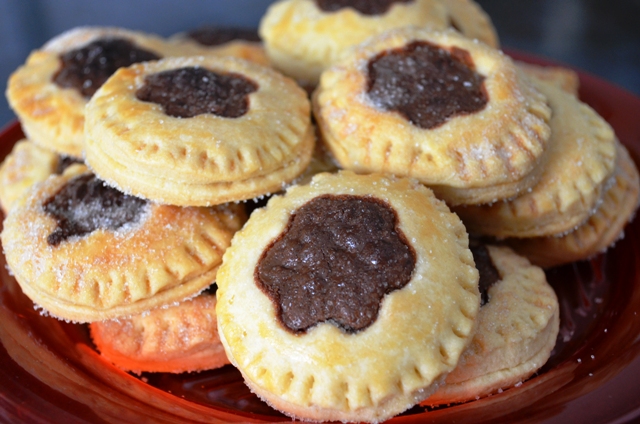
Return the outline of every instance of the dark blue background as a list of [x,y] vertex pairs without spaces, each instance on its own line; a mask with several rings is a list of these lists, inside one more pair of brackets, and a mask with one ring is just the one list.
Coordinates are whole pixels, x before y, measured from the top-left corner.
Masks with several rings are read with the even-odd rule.
[[[504,47],[526,51],[562,62],[585,70],[617,84],[636,94],[640,95],[640,0],[477,0],[492,18]],[[230,25],[256,27],[271,0],[4,0],[0,0],[0,79],[3,92],[10,73],[23,63],[30,51],[39,47],[52,37],[75,26],[88,25],[117,26],[150,32],[165,36],[206,24]],[[0,102],[0,127],[16,118],[3,98]]]

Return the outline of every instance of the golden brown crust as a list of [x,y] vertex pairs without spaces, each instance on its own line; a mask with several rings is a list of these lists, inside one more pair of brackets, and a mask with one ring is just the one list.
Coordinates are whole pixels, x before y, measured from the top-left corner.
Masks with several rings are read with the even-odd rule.
[[68,172],[61,176],[54,176],[35,186],[14,207],[5,220],[2,238],[7,263],[25,294],[51,315],[71,321],[89,322],[139,314],[149,309],[189,298],[210,285],[214,280],[224,252],[234,233],[241,225],[245,215],[238,205],[209,208],[186,208],[149,204],[138,223],[127,225],[116,231],[99,229],[85,236],[71,238],[55,246],[48,245],[47,238],[56,227],[56,221],[43,211],[42,203],[80,172],[78,167],[78,172]]
[[623,231],[625,226],[634,216],[637,209],[640,196],[640,183],[636,166],[623,145],[617,142],[617,160],[613,185],[605,192],[601,203],[594,214],[583,224],[574,231],[562,236],[555,236],[519,239],[507,239],[506,242],[519,253],[529,258],[531,262],[545,268],[551,267],[589,258],[604,251],[624,235]]
[[212,46],[206,46],[198,43],[184,33],[180,33],[173,36],[168,39],[169,45],[177,50],[172,56],[205,56],[209,55],[218,56],[229,56],[250,61],[265,66],[271,66],[270,61],[261,42],[255,42],[243,40],[233,40],[223,44]]
[[40,147],[26,139],[22,139],[15,144],[10,154],[6,156],[0,167],[0,203],[5,214],[10,210],[15,201],[29,189],[34,184],[44,180],[56,171],[59,160],[59,155],[51,150]]
[[466,37],[479,40],[493,47],[498,48],[499,44],[498,36],[489,16],[477,3],[471,0],[447,0],[443,2],[446,6],[449,14],[450,26],[458,30]]
[[[221,339],[231,362],[242,372],[248,386],[271,405],[291,416],[307,420],[382,421],[404,410],[430,394],[438,380],[455,366],[474,329],[476,314],[479,308],[478,277],[468,245],[467,234],[457,217],[427,189],[415,181],[378,175],[357,175],[347,171],[336,174],[317,174],[309,185],[291,187],[285,195],[272,198],[266,208],[255,211],[246,225],[235,237],[218,274],[218,322]],[[254,282],[254,270],[263,252],[284,230],[292,213],[312,199],[325,194],[364,196],[380,199],[394,209],[398,216],[399,227],[415,251],[417,263],[407,286],[385,295],[376,321],[364,330],[349,335],[326,321],[316,325],[303,334],[291,334],[277,320],[274,304]]]
[[66,32],[56,37],[30,55],[25,64],[16,70],[9,79],[6,95],[10,105],[17,115],[28,138],[41,146],[69,156],[82,157],[84,134],[84,108],[88,100],[73,88],[62,88],[51,80],[60,67],[59,55],[66,52],[83,46],[97,39],[107,37],[118,37],[133,41],[139,47],[157,54],[162,57],[169,54],[167,44],[160,38],[153,35],[118,28],[104,27],[79,27]]
[[417,0],[407,3],[396,3],[383,15],[365,15],[352,8],[347,7],[334,12],[326,12],[320,9],[313,0],[285,0],[274,3],[267,11],[260,24],[260,34],[265,43],[267,53],[274,65],[286,74],[306,84],[316,85],[323,70],[333,64],[352,47],[375,35],[391,29],[408,26],[425,27],[442,30],[451,27],[452,21],[459,24],[459,29],[466,35],[472,38],[477,38],[497,48],[497,37],[488,18],[475,3],[459,0],[450,5],[441,0]]
[[218,335],[215,311],[216,299],[215,294],[204,293],[194,298],[171,306],[157,308],[128,318],[90,323],[91,338],[103,357],[120,368],[137,373],[146,372],[162,372],[177,373],[199,371],[217,368],[229,363]]
[[530,264],[528,260],[516,254],[507,247],[487,246],[493,263],[500,275],[500,279],[489,290],[489,302],[481,307],[478,317],[478,326],[472,342],[463,355],[456,369],[449,374],[436,393],[423,403],[433,405],[463,402],[479,398],[509,387],[528,378],[547,361],[555,344],[559,328],[559,306],[555,292],[547,282],[544,272],[539,268]]
[[470,233],[500,237],[534,237],[551,235],[571,231],[588,219],[594,212],[601,199],[615,167],[616,148],[615,135],[610,125],[592,109],[572,95],[551,84],[536,79],[536,86],[546,95],[553,112],[551,123],[551,138],[549,142],[549,157],[540,180],[530,191],[514,199],[489,205],[465,206],[454,208],[465,224]]
[[544,66],[521,62],[516,62],[517,66],[521,68],[525,73],[551,84],[555,85],[568,93],[578,96],[579,85],[580,83],[578,74],[571,69],[559,66]]
[[[305,92],[289,79],[268,68],[235,58],[210,57],[171,58],[121,69],[109,79],[93,97],[87,106],[86,147],[86,162],[100,177],[123,191],[163,203],[185,206],[192,205],[204,206],[247,199],[277,191],[302,173],[311,159],[315,142],[315,136],[310,117],[310,106]],[[135,93],[143,84],[146,76],[159,72],[184,67],[202,67],[215,72],[241,74],[259,85],[259,89],[249,95],[249,112],[237,118],[227,118],[205,113],[187,119],[168,116],[158,104],[138,100]]]
[[[406,28],[387,33],[362,45],[340,63],[325,72],[313,97],[314,111],[322,137],[341,166],[359,172],[384,172],[416,178],[433,189],[439,197],[453,205],[486,203],[501,198],[511,197],[535,184],[541,173],[550,131],[548,123],[551,113],[545,98],[504,54],[485,45],[466,39],[454,31],[434,32],[412,28]],[[380,52],[404,46],[416,40],[426,41],[445,49],[459,48],[469,52],[478,73],[485,77],[484,85],[489,99],[487,106],[475,113],[457,116],[432,129],[422,129],[412,124],[400,114],[379,109],[369,100],[366,92],[368,79],[366,67],[369,60]]]

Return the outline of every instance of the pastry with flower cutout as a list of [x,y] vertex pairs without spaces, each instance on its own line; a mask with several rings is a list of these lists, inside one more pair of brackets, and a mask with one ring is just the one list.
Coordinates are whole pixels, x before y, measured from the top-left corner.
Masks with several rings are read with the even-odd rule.
[[435,0],[283,0],[272,4],[262,19],[259,30],[268,55],[275,67],[305,85],[315,86],[322,72],[333,64],[353,47],[371,37],[391,29],[408,26],[425,27],[436,29],[456,28],[470,38],[476,38],[497,48],[498,42],[496,33],[488,16],[477,4],[469,0],[458,0],[451,2]]
[[388,32],[361,45],[339,63],[323,73],[320,84],[313,97],[314,113],[323,139],[339,164],[344,168],[360,172],[382,172],[416,178],[433,189],[437,196],[451,205],[487,203],[498,199],[511,198],[535,185],[541,175],[547,157],[551,112],[545,97],[515,65],[511,59],[498,50],[465,38],[453,30],[438,32],[412,28],[405,28]]
[[479,307],[478,276],[468,244],[468,236],[459,219],[425,187],[416,181],[375,174],[357,175],[347,170],[336,174],[320,173],[309,184],[290,187],[284,196],[274,196],[264,208],[255,211],[234,238],[217,276],[218,292],[217,314],[220,337],[231,363],[239,369],[251,390],[276,409],[298,419],[318,421],[383,421],[409,408],[431,394],[445,375],[454,368],[472,336]]
[[224,252],[236,230],[242,225],[246,215],[239,204],[212,208],[183,208],[157,204],[122,193],[106,185],[92,174],[76,167],[60,176],[53,176],[33,186],[14,206],[6,217],[1,237],[8,266],[25,294],[47,313],[61,319],[78,322],[89,322],[135,315],[153,308],[190,298],[209,286],[214,280]]
[[310,116],[310,105],[306,93],[292,80],[269,68],[236,58],[209,57],[170,58],[155,62],[135,65],[120,70],[93,96],[86,109],[86,161],[98,176],[123,191],[162,203],[183,206],[205,206],[248,199],[279,191],[304,171],[310,161],[315,146],[315,135]]
[[146,372],[161,372],[176,373],[200,371],[218,368],[229,363],[219,338],[215,310],[216,301],[215,292],[207,290],[196,297],[177,304],[159,308],[126,318],[94,322],[89,325],[92,340],[103,357],[121,369],[137,373]]
[[559,307],[557,297],[552,287],[548,284],[543,270],[530,264],[528,260],[506,247],[479,244],[471,247],[476,265],[480,273],[480,289],[482,296],[482,304],[478,317],[478,327],[470,345],[463,354],[455,370],[450,373],[439,388],[424,404],[435,405],[463,402],[477,399],[511,387],[527,379],[546,363],[555,344],[559,330]]
[[578,96],[580,84],[579,76],[577,72],[569,68],[561,66],[544,66],[519,61],[515,63],[526,73],[536,78],[555,85],[568,93]]
[[640,182],[637,168],[625,147],[617,142],[616,165],[613,177],[613,185],[607,188],[600,203],[594,213],[588,220],[573,231],[566,234],[553,235],[545,237],[521,238],[511,238],[504,241],[519,253],[527,257],[533,263],[544,268],[548,268],[580,260],[585,260],[605,251],[624,235],[624,228],[634,217],[638,207],[640,187]]
[[169,38],[168,41],[183,51],[182,56],[203,55],[209,55],[230,56],[248,60],[265,66],[269,66],[270,62],[267,56],[261,40],[256,30],[234,27],[202,26],[187,32],[179,33]]
[[39,146],[26,139],[22,139],[15,144],[10,154],[6,156],[0,167],[0,204],[5,215],[17,200],[21,196],[34,184],[44,180],[53,174],[60,174],[71,165],[83,162],[73,157],[60,155],[51,150]]
[[84,108],[89,99],[116,69],[133,63],[158,59],[172,54],[174,49],[162,39],[154,35],[111,27],[80,27],[68,31],[54,38],[30,55],[25,64],[16,70],[9,79],[6,95],[10,105],[17,115],[28,138],[37,144],[62,154],[81,158],[84,138]]
[[490,205],[473,205],[454,208],[471,234],[501,237],[538,237],[568,233],[584,223],[595,211],[612,179],[616,158],[616,138],[612,127],[591,108],[576,97],[551,84],[535,79],[535,85],[547,97],[553,113],[551,121],[551,138],[549,142],[549,156],[540,180],[531,190],[512,200],[496,202]]

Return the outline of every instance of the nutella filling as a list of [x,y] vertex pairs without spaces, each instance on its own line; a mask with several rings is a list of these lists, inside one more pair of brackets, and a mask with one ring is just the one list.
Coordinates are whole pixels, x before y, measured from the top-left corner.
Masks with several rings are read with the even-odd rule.
[[188,118],[207,113],[228,118],[237,118],[247,113],[249,106],[249,94],[258,90],[258,84],[239,74],[231,73],[223,74],[210,71],[200,67],[187,67],[178,69],[165,71],[147,76],[144,84],[135,94],[140,101],[152,102],[162,106],[165,113],[170,116],[182,118]]
[[453,46],[450,51],[424,41],[415,41],[401,48],[382,52],[368,62],[368,80],[367,95],[375,106],[384,110],[398,112],[413,124],[424,129],[435,128],[455,116],[478,112],[486,106],[488,98],[484,85],[484,77],[476,72],[472,59],[467,51]]
[[128,195],[108,186],[92,174],[85,174],[72,179],[55,194],[43,203],[43,210],[57,220],[57,227],[48,237],[47,242],[52,246],[56,246],[71,237],[86,235],[98,229],[116,230],[129,223],[135,223],[140,219],[148,202],[143,199]]
[[481,307],[490,301],[488,293],[489,288],[498,281],[502,279],[492,260],[489,252],[486,246],[482,244],[477,244],[479,245],[469,247],[473,255],[476,267],[478,269],[480,278],[479,281],[479,289],[481,296]]
[[410,281],[416,262],[416,254],[399,227],[397,214],[389,205],[379,199],[346,195],[322,195],[310,201],[298,209],[291,217],[287,227],[281,236],[265,250],[255,270],[256,283],[274,303],[280,322],[293,333],[302,333],[319,323],[330,322],[348,333],[354,333],[366,328],[375,322],[383,297],[394,290],[401,289]]
[[198,43],[205,46],[217,46],[236,40],[243,40],[253,42],[260,42],[261,40],[256,30],[231,27],[217,27],[205,26],[188,32],[187,36]]
[[415,0],[315,0],[319,9],[326,12],[334,12],[344,8],[350,7],[365,15],[381,15],[387,12],[394,3],[411,3]]
[[107,38],[94,41],[80,48],[65,53],[60,56],[61,68],[53,77],[53,81],[58,85],[65,88],[73,88],[77,90],[86,98],[90,98],[116,70],[122,67],[127,67],[135,63],[161,59],[157,54],[137,47],[130,41],[118,38]]

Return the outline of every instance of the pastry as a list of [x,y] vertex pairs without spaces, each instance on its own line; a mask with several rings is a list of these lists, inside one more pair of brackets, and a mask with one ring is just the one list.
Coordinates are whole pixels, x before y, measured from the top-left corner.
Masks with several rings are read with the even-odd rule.
[[210,57],[170,58],[151,63],[138,64],[120,70],[93,96],[86,109],[87,120],[85,153],[87,164],[105,181],[125,192],[163,203],[184,206],[192,205],[205,206],[247,199],[278,191],[304,171],[311,158],[316,140],[310,118],[310,106],[306,93],[291,80],[268,68],[235,58]]
[[116,191],[79,167],[34,185],[14,206],[5,219],[1,238],[8,266],[25,294],[39,307],[49,314],[62,319],[79,322],[90,322],[133,315],[194,296],[213,282],[223,254],[233,234],[241,225],[244,218],[240,205],[222,206],[214,208],[182,208],[157,204]]
[[478,327],[470,345],[463,354],[455,370],[447,376],[444,383],[424,404],[435,405],[462,402],[474,400],[510,387],[525,380],[546,363],[555,344],[559,330],[559,306],[555,292],[547,282],[543,271],[506,247],[479,245],[471,248],[480,274],[480,288],[483,300],[478,317]]
[[416,178],[433,189],[437,196],[451,205],[488,203],[497,199],[513,197],[533,186],[541,176],[550,131],[549,124],[551,113],[544,97],[506,55],[497,50],[465,38],[453,30],[438,32],[412,28],[406,28],[386,33],[361,45],[338,64],[325,72],[313,97],[314,113],[323,139],[340,165],[358,172],[384,172]]
[[632,220],[638,207],[640,186],[638,171],[626,148],[621,144],[617,142],[617,162],[613,177],[614,181],[613,185],[606,190],[602,200],[595,212],[589,219],[575,230],[565,235],[555,235],[544,237],[513,239],[507,239],[505,242],[536,265],[547,268],[590,258],[604,251],[624,235],[623,231],[626,224]]
[[529,191],[514,199],[489,205],[462,206],[453,209],[461,218],[470,233],[500,237],[538,237],[570,232],[587,220],[594,212],[613,174],[616,154],[616,139],[612,127],[590,107],[554,85],[536,79],[536,85],[547,97],[553,113],[551,121],[551,138],[549,142],[549,157],[539,182]]
[[427,27],[435,29],[457,28],[464,34],[497,47],[497,37],[489,18],[476,3],[469,0],[458,0],[451,2],[440,0],[378,0],[374,1],[342,0],[281,0],[271,5],[260,22],[259,32],[265,44],[266,51],[274,66],[305,85],[316,85],[321,73],[348,52],[350,48],[383,31],[406,26]]
[[336,174],[317,174],[308,185],[290,187],[284,196],[273,196],[265,208],[254,211],[247,223],[235,236],[218,273],[217,312],[220,337],[231,363],[239,369],[250,389],[273,407],[296,419],[319,421],[358,421],[379,422],[401,412],[427,397],[446,373],[453,369],[472,335],[479,306],[478,276],[468,244],[467,233],[458,218],[426,188],[415,181],[376,174],[361,175],[344,170]]
[[126,318],[95,322],[89,325],[92,340],[103,357],[120,368],[137,373],[146,372],[162,372],[177,373],[199,371],[218,368],[229,363],[218,336],[217,323],[215,312],[216,299],[215,292],[206,291],[196,297],[177,304],[159,308]]
[[158,59],[169,53],[169,47],[160,37],[118,28],[102,27],[80,27],[59,35],[31,54],[24,65],[12,74],[9,80],[6,94],[10,105],[17,115],[28,138],[37,144],[63,154],[81,158],[84,136],[84,108],[88,100],[108,77],[119,67],[142,61]]
[[576,96],[578,96],[580,82],[577,72],[565,67],[559,66],[544,66],[532,64],[524,62],[516,62],[518,67],[520,67],[526,73],[546,82],[553,84],[567,92]]
[[5,214],[10,210],[15,201],[34,184],[44,180],[52,174],[60,174],[69,166],[80,161],[72,157],[60,155],[48,149],[40,147],[26,139],[22,139],[15,144],[10,154],[6,156],[0,167],[0,204]]
[[270,62],[267,56],[261,41],[256,31],[234,27],[225,27],[203,26],[187,32],[174,35],[168,40],[172,43],[175,44],[177,48],[182,50],[182,56],[203,55],[208,55],[231,56],[252,61],[265,66],[269,66]]

